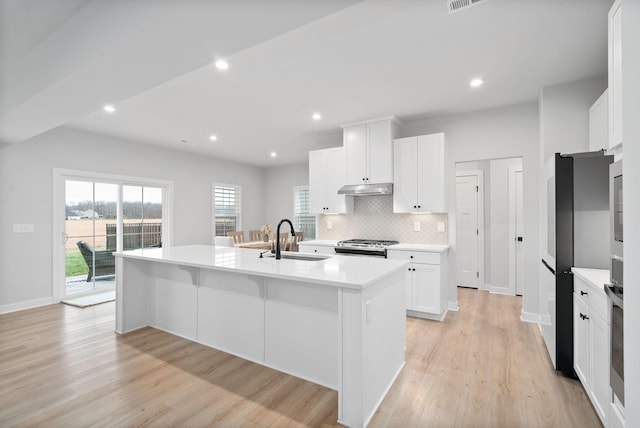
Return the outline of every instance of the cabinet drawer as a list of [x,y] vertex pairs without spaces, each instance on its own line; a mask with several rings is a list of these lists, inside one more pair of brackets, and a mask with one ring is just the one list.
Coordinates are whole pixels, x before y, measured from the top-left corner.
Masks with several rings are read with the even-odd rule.
[[440,253],[434,252],[413,251],[391,250],[387,250],[387,257],[390,259],[402,260],[409,261],[415,263],[420,263],[440,265]]
[[306,253],[313,253],[322,254],[335,255],[334,247],[317,245],[305,245],[301,242],[299,245],[299,252]]
[[603,320],[608,324],[610,323],[609,318],[609,306],[608,301],[603,289],[597,288],[579,277],[574,275],[574,293],[583,300],[590,308],[593,311]]

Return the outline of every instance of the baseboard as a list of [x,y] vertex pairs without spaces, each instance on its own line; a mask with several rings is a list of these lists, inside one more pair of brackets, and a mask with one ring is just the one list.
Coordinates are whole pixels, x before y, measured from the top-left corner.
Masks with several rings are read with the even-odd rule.
[[497,294],[508,295],[512,296],[514,295],[510,292],[509,288],[499,287],[490,286],[489,292],[493,294]]
[[0,314],[9,313],[34,308],[59,303],[52,297],[45,298],[26,301],[5,305],[0,306]]
[[541,317],[539,314],[535,313],[526,312],[522,309],[520,320],[524,322],[540,324],[541,322]]
[[448,304],[448,310],[451,311],[458,311],[459,309],[458,302],[457,300],[455,301],[449,301]]

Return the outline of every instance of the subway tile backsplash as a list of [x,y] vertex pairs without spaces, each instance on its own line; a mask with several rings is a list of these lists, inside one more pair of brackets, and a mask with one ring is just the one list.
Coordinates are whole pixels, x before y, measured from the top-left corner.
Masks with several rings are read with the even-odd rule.
[[[440,244],[448,244],[448,229],[447,214],[442,213],[434,214],[393,214],[393,195],[382,195],[380,196],[364,196],[354,197],[354,214],[330,215],[320,215],[318,221],[317,239],[333,239],[337,240],[357,238],[395,240],[405,243]],[[437,232],[437,222],[445,222],[445,233]],[[420,222],[420,231],[415,233],[414,228],[415,222]]]

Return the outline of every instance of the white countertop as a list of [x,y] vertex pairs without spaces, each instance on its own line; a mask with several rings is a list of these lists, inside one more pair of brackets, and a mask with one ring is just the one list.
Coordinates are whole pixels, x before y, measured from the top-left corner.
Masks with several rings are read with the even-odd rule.
[[286,259],[276,260],[272,257],[259,258],[259,250],[201,245],[141,249],[115,253],[116,257],[122,257],[216,270],[229,271],[239,273],[306,282],[355,289],[362,289],[391,274],[406,267],[409,262],[388,259],[364,257],[329,256],[326,260],[309,261],[290,260]]
[[606,284],[610,283],[610,271],[605,269],[580,268],[576,267],[572,267],[571,269],[573,273],[577,276],[590,283],[597,288],[602,290],[604,292],[605,283]]
[[389,250],[412,251],[417,251],[438,252],[440,253],[448,251],[450,247],[449,245],[420,244],[402,243],[397,244],[388,247]]

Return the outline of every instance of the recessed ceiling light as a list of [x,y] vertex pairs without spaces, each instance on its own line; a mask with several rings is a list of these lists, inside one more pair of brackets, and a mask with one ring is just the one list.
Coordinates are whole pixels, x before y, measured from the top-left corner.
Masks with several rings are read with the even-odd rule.
[[274,158],[277,156],[277,153],[275,152],[271,152],[270,155],[273,159]]
[[217,136],[212,134],[212,135],[209,136],[209,139],[212,141],[217,141],[218,137]]
[[313,113],[312,118],[313,120],[318,121],[322,119],[322,115],[319,113]]
[[479,87],[483,84],[483,80],[479,78],[475,78],[470,81],[470,86],[476,88],[474,87]]
[[215,65],[218,69],[223,70],[227,70],[229,66],[229,64],[224,60],[217,60],[215,63]]
[[103,107],[103,110],[109,113],[111,113],[115,112],[116,109],[115,108],[113,105],[108,104]]

